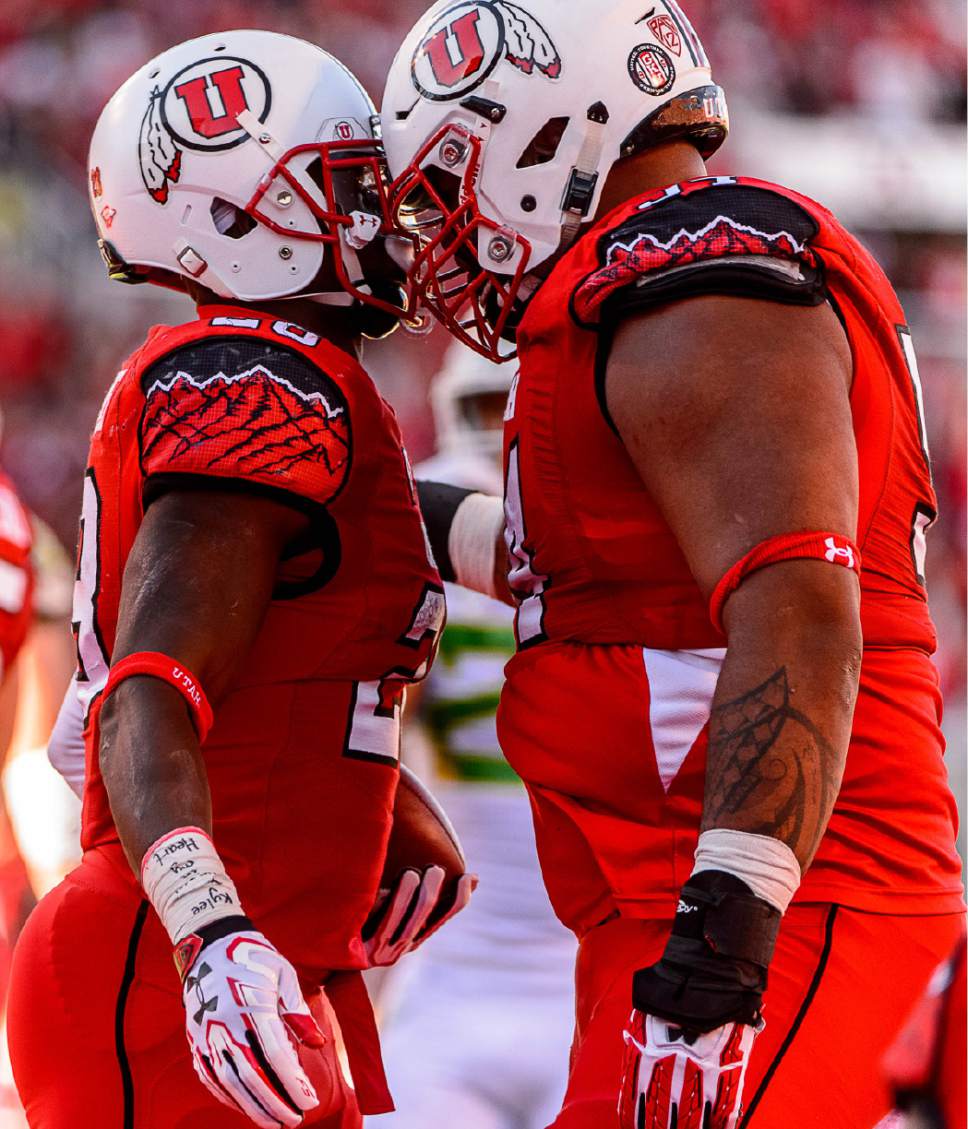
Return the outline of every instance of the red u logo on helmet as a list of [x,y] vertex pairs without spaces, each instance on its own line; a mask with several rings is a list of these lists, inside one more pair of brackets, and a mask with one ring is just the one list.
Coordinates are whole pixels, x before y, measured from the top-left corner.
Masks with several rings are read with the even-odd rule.
[[[237,65],[206,76],[197,76],[175,87],[175,93],[184,103],[192,126],[199,135],[206,138],[214,138],[239,130],[237,116],[249,107],[243,85],[244,72],[242,66]],[[215,88],[221,104],[221,113],[216,113],[213,106],[211,86]]]
[[442,29],[426,41],[423,50],[428,58],[436,80],[442,87],[450,88],[476,73],[484,62],[486,52],[479,28],[480,12],[475,9],[466,13],[449,26]]

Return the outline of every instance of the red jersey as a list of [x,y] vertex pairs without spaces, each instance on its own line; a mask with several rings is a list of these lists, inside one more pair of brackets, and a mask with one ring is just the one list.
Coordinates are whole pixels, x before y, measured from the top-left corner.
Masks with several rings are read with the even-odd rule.
[[[961,905],[960,867],[954,847],[955,805],[946,783],[936,674],[930,661],[936,643],[924,585],[924,533],[936,516],[915,354],[902,309],[879,265],[827,210],[795,193],[754,180],[720,177],[688,182],[632,200],[591,229],[557,265],[529,306],[518,334],[521,370],[509,402],[506,430],[507,521],[520,655],[511,663],[502,715],[503,742],[522,776],[542,779],[566,807],[590,772],[567,752],[624,694],[607,697],[610,674],[599,681],[603,700],[588,707],[550,653],[570,644],[628,644],[640,657],[629,660],[646,683],[628,694],[629,708],[642,709],[640,744],[656,761],[637,783],[615,768],[614,797],[586,788],[586,813],[573,813],[574,827],[558,839],[552,869],[584,871],[598,893],[582,900],[562,887],[556,907],[565,919],[671,897],[689,871],[702,808],[707,720],[727,640],[710,622],[709,608],[666,521],[639,476],[608,414],[603,379],[612,331],[624,314],[699,294],[729,294],[799,304],[831,303],[848,334],[854,361],[852,405],[860,478],[858,541],[863,557],[862,616],[866,655],[845,780],[827,836],[799,897],[914,913]],[[560,749],[532,732],[524,711],[540,708],[539,679],[546,664],[559,714]],[[617,877],[634,858],[642,859],[634,882]],[[618,827],[603,815],[609,804],[628,818]],[[545,750],[527,752],[523,732]]]
[[427,674],[444,620],[443,588],[427,542],[409,466],[393,412],[356,360],[305,329],[247,309],[214,306],[200,309],[200,320],[184,326],[155,328],[118,374],[96,422],[86,477],[74,615],[79,657],[78,691],[90,708],[82,839],[85,849],[118,842],[97,757],[97,705],[110,668],[124,568],[147,507],[165,491],[204,488],[258,492],[306,511],[311,531],[287,556],[261,630],[234,687],[216,708],[215,724],[203,748],[213,800],[214,837],[249,915],[302,970],[361,967],[360,929],[375,900],[389,831],[399,756],[400,722],[405,686]]
[[12,665],[27,636],[33,614],[32,599],[34,584],[34,576],[31,558],[33,539],[30,519],[10,480],[0,471],[0,682]]

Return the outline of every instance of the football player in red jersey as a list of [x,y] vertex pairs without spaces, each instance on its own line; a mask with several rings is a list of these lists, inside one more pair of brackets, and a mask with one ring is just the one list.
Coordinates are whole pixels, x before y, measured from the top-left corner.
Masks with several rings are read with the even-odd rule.
[[[34,538],[31,520],[12,482],[0,471],[0,769],[5,763],[15,725],[18,702],[18,680],[14,664],[27,638],[34,614],[35,571],[32,560]],[[33,900],[29,877],[15,837],[5,799],[0,794],[0,1017],[4,1011],[11,955],[14,941]]]
[[[31,520],[12,482],[0,471],[0,685],[5,682],[26,639],[33,613],[34,568],[31,560],[34,541]],[[5,748],[10,733],[0,734],[0,746]],[[12,722],[12,718],[7,718],[3,724],[8,730]]]
[[[359,970],[399,955],[444,912],[440,869],[405,876],[380,894],[398,774],[400,712],[406,687],[430,668],[444,616],[443,596],[394,415],[357,361],[361,336],[385,333],[407,312],[387,219],[382,151],[373,134],[373,106],[350,72],[322,50],[286,36],[244,30],[210,36],[172,48],[135,73],[104,108],[91,146],[90,197],[111,277],[182,288],[200,307],[189,325],[155,327],[117,375],[96,422],[85,480],[74,616],[79,665],[75,691],[87,712],[82,864],[36,909],[17,947],[11,997],[10,1046],[15,1076],[32,1129],[220,1129],[318,1124],[346,1129],[390,1105]],[[348,1089],[336,1052],[333,1011],[341,1028],[357,1092]]]
[[[962,890],[941,734],[935,640],[925,592],[924,533],[936,516],[915,352],[902,308],[872,256],[820,205],[776,185],[707,173],[705,162],[727,137],[727,107],[696,34],[675,1],[608,0],[593,7],[554,0],[441,0],[417,23],[392,68],[382,113],[396,218],[422,238],[412,277],[424,304],[459,338],[496,359],[516,346],[520,370],[505,416],[506,526],[519,651],[510,664],[498,723],[505,754],[530,787],[543,872],[557,913],[579,935],[577,1024],[568,1093],[555,1129],[790,1129],[862,1129],[891,1108],[878,1065],[887,1046],[962,926]],[[489,552],[502,522],[493,500],[427,483],[421,498],[445,577],[495,589]]]

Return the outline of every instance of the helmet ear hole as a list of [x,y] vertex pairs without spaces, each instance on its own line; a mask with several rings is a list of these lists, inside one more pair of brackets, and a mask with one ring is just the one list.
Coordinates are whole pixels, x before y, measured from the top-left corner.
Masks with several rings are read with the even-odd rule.
[[219,234],[232,239],[240,239],[251,232],[257,225],[257,221],[233,204],[216,196],[211,203],[211,214],[214,225]]
[[557,117],[549,120],[537,132],[518,160],[516,168],[520,170],[549,163],[556,157],[565,133],[570,121],[570,117]]

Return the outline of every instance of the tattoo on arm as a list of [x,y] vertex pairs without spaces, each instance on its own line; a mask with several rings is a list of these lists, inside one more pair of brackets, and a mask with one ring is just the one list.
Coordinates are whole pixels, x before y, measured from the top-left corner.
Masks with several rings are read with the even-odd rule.
[[710,724],[703,829],[730,827],[779,839],[790,846],[802,862],[812,860],[824,833],[840,786],[841,758],[808,716],[791,706],[791,693],[786,667],[781,667],[766,682],[745,694],[713,709]]

